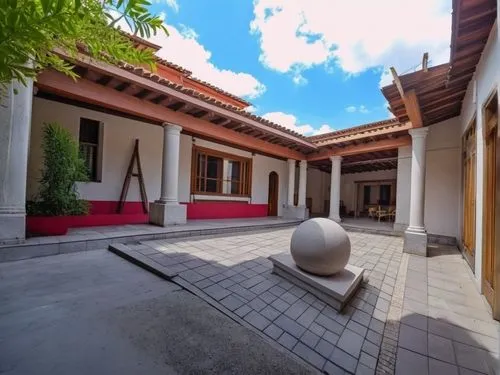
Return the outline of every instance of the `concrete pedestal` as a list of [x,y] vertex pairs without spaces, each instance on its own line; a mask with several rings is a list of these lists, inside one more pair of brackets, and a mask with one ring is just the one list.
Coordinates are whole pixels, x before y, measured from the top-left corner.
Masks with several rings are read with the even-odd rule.
[[283,209],[283,215],[282,213],[283,218],[288,219],[294,219],[307,220],[309,217],[309,211],[307,207],[303,206],[288,206]]
[[298,286],[308,291],[312,294],[338,311],[341,311],[355,293],[363,278],[364,269],[357,267],[348,264],[343,271],[331,276],[317,276],[306,272],[297,267],[291,255],[287,253],[283,253],[269,257],[273,264],[273,272],[288,280],[293,284]]
[[404,233],[404,243],[403,252],[427,257],[428,254],[427,249],[428,237],[426,231],[414,231],[408,228]]
[[165,227],[169,225],[179,225],[186,224],[187,220],[187,209],[186,205],[180,204],[168,204],[160,202],[150,203],[149,210],[149,219],[150,223],[156,225]]

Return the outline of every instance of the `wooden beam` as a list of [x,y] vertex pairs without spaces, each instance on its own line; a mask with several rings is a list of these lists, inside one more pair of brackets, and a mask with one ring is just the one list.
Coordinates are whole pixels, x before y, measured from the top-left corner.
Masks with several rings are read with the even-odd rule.
[[392,74],[394,82],[399,93],[402,99],[404,100],[404,98],[405,94],[399,77],[394,67],[390,67],[390,70]]
[[298,160],[306,158],[303,153],[291,150],[288,148],[276,145],[238,133],[207,121],[201,120],[185,114],[172,111],[163,106],[157,105],[134,97],[118,91],[110,87],[102,86],[88,80],[82,79],[75,81],[61,73],[51,70],[46,70],[38,76],[36,84],[40,90],[67,98],[95,105],[128,114],[137,116],[146,120],[158,123],[169,122],[181,125],[185,131],[226,143],[255,151],[259,153]]
[[423,122],[421,113],[418,99],[415,90],[411,90],[405,94],[405,99],[404,99],[406,110],[407,110],[407,114],[414,128],[423,127]]
[[423,54],[422,65],[422,69],[424,72],[428,72],[428,60],[429,56],[428,52],[426,52]]
[[332,150],[326,150],[320,153],[310,154],[307,158],[308,161],[315,161],[330,158],[328,157],[337,155],[342,156],[347,156],[365,153],[370,152],[387,150],[409,145],[411,144],[411,137],[408,135],[401,137],[362,144],[353,146],[349,146],[344,148],[339,148]]

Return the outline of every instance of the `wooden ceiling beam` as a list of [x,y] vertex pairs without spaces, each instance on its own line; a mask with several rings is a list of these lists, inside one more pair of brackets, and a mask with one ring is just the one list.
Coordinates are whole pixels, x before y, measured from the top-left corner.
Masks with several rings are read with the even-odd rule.
[[405,92],[400,79],[394,67],[391,67],[390,69],[393,76],[394,82],[403,101],[406,109],[407,114],[413,127],[418,128],[423,126],[423,122],[418,100],[416,93],[414,89]]

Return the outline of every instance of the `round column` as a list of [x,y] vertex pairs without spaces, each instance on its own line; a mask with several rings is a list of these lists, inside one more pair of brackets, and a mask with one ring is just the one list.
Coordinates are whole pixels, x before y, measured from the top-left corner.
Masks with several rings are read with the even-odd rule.
[[33,83],[32,79],[26,79],[26,86],[16,81],[9,85],[0,99],[0,231],[0,243],[13,243],[22,241],[25,237],[25,213],[28,155],[32,111]]
[[332,165],[331,175],[330,198],[330,209],[329,218],[337,222],[341,221],[339,213],[340,203],[340,188],[341,168],[341,164],[342,156],[331,156],[330,158]]
[[295,180],[295,171],[296,161],[292,159],[288,159],[288,201],[287,203],[289,207],[293,207],[294,206],[294,202]]
[[424,221],[425,174],[426,158],[426,137],[428,132],[428,128],[417,128],[409,130],[412,140],[411,178],[410,197],[410,208],[409,227],[406,229],[415,232],[425,232]]
[[164,131],[163,153],[162,168],[161,195],[159,200],[161,203],[176,204],[178,203],[178,187],[179,165],[180,139],[180,132],[182,131],[182,127],[178,125],[167,123],[163,123]]
[[302,160],[301,162],[300,160],[299,188],[298,199],[298,206],[301,207],[305,207],[306,205],[306,197],[307,175],[307,162],[306,160]]

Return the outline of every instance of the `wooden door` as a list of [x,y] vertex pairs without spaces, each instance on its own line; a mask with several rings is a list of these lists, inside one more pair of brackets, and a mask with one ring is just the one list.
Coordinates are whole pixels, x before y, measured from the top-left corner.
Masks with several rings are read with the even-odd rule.
[[463,155],[462,159],[463,167],[463,215],[462,238],[462,245],[467,259],[470,265],[474,267],[476,233],[476,125],[475,119],[464,135],[462,140],[463,148]]
[[483,244],[482,291],[490,305],[494,308],[495,304],[495,281],[495,250],[496,237],[495,228],[496,188],[497,156],[498,110],[497,96],[495,95],[489,102],[486,107],[484,112],[485,134],[485,157],[484,172],[484,193]]
[[278,208],[278,203],[279,181],[279,175],[275,172],[271,172],[269,175],[268,199],[268,216],[277,216]]

